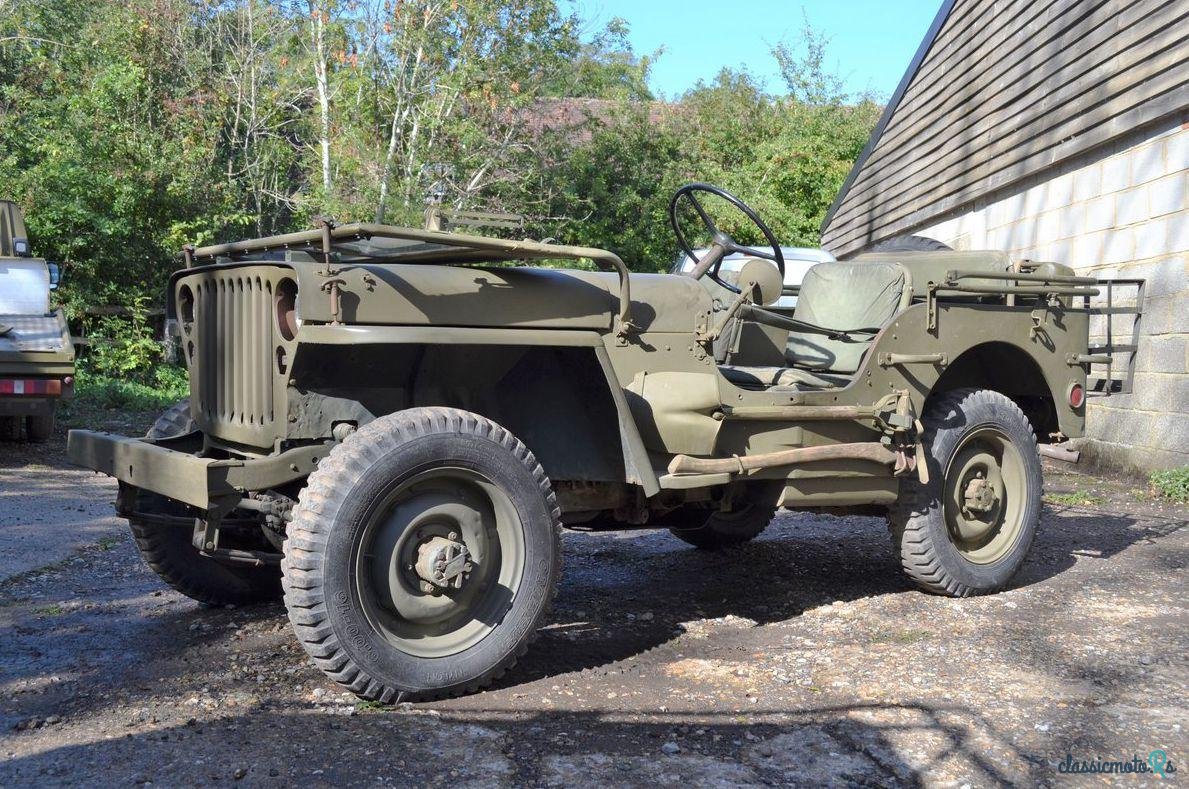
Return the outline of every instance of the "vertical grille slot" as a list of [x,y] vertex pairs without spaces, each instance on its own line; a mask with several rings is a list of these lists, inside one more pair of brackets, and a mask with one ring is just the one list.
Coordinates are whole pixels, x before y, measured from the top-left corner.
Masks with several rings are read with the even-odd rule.
[[265,276],[238,271],[208,273],[192,286],[195,296],[195,323],[200,345],[193,372],[197,378],[198,409],[208,430],[217,436],[230,440],[263,445],[268,444],[274,416],[274,385],[271,364],[273,338],[272,307],[273,283]]

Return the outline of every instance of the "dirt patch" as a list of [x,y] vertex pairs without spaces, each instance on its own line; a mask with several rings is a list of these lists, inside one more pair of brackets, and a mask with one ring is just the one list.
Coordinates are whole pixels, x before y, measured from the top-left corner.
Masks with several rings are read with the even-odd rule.
[[[145,783],[368,784],[495,786],[598,784],[613,786],[867,785],[896,786],[1058,782],[1057,764],[1066,757],[1130,760],[1162,747],[1179,770],[1189,752],[1183,727],[1189,641],[1185,625],[1186,510],[1135,493],[1132,481],[1075,475],[1051,469],[1047,489],[1085,490],[1103,501],[1093,506],[1048,504],[1034,551],[1012,589],[995,596],[953,601],[909,589],[893,558],[882,519],[781,515],[757,541],[723,554],[696,552],[664,533],[565,534],[566,566],[553,618],[521,663],[488,692],[436,704],[377,708],[342,692],[309,664],[278,605],[247,609],[205,609],[163,587],[139,559],[124,524],[113,520],[59,558],[8,578],[0,592],[0,785]],[[0,553],[22,551],[11,514],[14,485],[28,502],[29,524],[60,542],[108,519],[115,486],[86,487],[64,476],[60,455],[38,453],[0,472]]]

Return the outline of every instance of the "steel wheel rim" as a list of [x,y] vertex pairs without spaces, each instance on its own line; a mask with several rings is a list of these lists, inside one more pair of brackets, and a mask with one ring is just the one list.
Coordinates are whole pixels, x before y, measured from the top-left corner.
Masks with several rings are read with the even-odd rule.
[[[470,469],[447,467],[424,471],[393,486],[368,513],[362,538],[353,553],[353,579],[355,593],[373,630],[392,646],[409,655],[429,658],[453,656],[475,645],[494,630],[510,607],[523,578],[525,559],[523,524],[509,497],[486,476]],[[418,561],[424,546],[431,545],[435,539],[465,544],[473,569],[464,575],[460,588],[425,588]]]
[[1018,449],[1009,437],[999,429],[990,426],[974,429],[963,438],[954,453],[946,470],[943,486],[943,512],[948,535],[952,545],[967,560],[976,564],[991,564],[1001,559],[1014,548],[1022,531],[1026,497],[1026,477],[1023,460]]

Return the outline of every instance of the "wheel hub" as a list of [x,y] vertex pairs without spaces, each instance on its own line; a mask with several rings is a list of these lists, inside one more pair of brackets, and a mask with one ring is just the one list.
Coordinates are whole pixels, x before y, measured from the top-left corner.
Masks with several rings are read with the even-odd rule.
[[367,617],[374,628],[402,652],[425,657],[440,657],[462,651],[492,632],[516,593],[524,567],[523,528],[516,509],[502,490],[476,471],[446,466],[427,470],[395,487],[375,508],[357,554],[355,576]]
[[990,511],[996,503],[995,490],[980,473],[968,482],[964,495],[964,510],[969,513],[980,514]]
[[416,574],[421,580],[422,591],[435,592],[450,588],[461,589],[473,568],[470,553],[465,543],[458,541],[458,532],[452,532],[446,537],[434,536],[422,542],[417,548]]
[[1012,547],[1021,527],[1023,465],[1017,449],[1006,435],[991,426],[974,431],[964,439],[955,452],[945,474],[944,515],[952,543],[965,558],[974,563],[991,563],[1002,557]]

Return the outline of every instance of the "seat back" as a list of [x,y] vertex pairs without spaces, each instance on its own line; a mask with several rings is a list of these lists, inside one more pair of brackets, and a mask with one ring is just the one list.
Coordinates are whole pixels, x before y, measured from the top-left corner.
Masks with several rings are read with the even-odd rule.
[[[906,287],[907,271],[896,262],[828,262],[815,265],[807,272],[802,282],[794,317],[798,320],[831,329],[844,330],[882,327],[911,299],[911,284]],[[821,334],[802,331],[792,331],[786,345],[786,358],[790,365],[802,368],[852,374],[857,371],[874,335],[869,333],[854,334],[844,339],[833,339]]]
[[[909,273],[911,284],[916,285],[913,297],[919,300],[925,298],[928,282],[940,283],[944,281],[947,272],[957,270],[1000,274],[1011,270],[1011,260],[1005,252],[990,250],[964,251],[951,250],[901,252],[894,251],[865,253],[856,256],[850,261],[868,263],[900,263]],[[966,283],[998,285],[1003,282],[994,280],[970,279]]]

